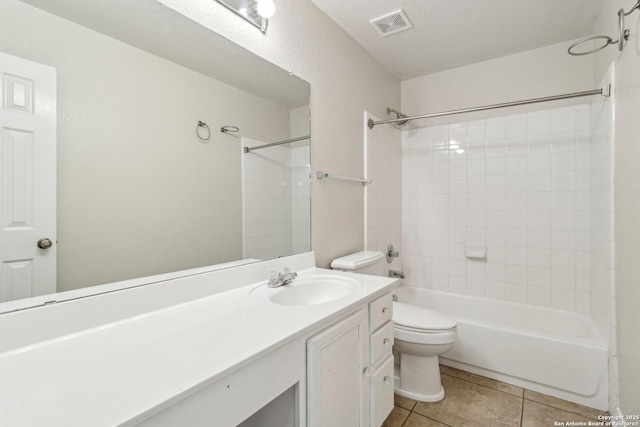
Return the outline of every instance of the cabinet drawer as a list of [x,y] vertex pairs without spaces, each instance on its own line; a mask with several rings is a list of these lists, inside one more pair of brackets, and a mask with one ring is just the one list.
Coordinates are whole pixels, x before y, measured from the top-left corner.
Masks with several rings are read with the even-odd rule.
[[370,336],[370,360],[371,366],[375,367],[385,358],[392,353],[392,348],[394,341],[393,322],[389,321],[377,331]]
[[371,332],[375,331],[386,322],[392,320],[393,302],[391,293],[387,293],[369,304],[370,330]]
[[394,407],[394,368],[393,357],[389,356],[382,364],[379,368],[374,371],[371,378],[370,413],[370,426],[375,427],[381,426]]

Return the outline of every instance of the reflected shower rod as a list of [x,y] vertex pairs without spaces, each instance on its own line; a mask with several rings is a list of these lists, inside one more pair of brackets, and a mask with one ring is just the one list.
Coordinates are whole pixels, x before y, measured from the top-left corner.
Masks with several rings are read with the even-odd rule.
[[274,146],[286,144],[303,140],[308,139],[310,139],[310,135],[306,135],[308,136],[299,137],[281,141],[271,143],[253,147],[244,147],[244,153],[250,153],[251,151],[269,147]]
[[609,97],[611,89],[610,84],[607,87],[594,90],[559,95],[511,102],[456,110],[405,117],[394,119],[390,119],[378,121],[368,120],[368,126],[371,130],[375,125],[400,122],[401,121],[413,120],[445,116],[473,112],[495,109],[522,105],[574,98],[587,96],[598,95]]

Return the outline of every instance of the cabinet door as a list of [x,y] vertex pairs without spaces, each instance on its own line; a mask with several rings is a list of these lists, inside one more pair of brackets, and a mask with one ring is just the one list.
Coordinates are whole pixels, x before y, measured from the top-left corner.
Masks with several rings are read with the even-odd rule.
[[368,378],[363,371],[367,365],[368,351],[367,313],[361,310],[335,324],[309,339],[307,343],[307,386],[308,418],[310,427],[361,426],[368,426],[369,387]]
[[394,407],[394,360],[391,355],[371,374],[371,427],[377,427],[381,426]]

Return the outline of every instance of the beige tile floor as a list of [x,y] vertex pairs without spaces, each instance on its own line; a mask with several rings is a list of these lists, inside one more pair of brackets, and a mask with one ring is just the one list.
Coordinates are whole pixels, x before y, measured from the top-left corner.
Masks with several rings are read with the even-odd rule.
[[394,408],[382,427],[496,427],[500,426],[511,427],[552,427],[556,421],[595,421],[598,416],[607,414],[597,410],[466,372],[441,365],[442,381],[446,395],[442,401],[434,403],[418,402],[396,395]]

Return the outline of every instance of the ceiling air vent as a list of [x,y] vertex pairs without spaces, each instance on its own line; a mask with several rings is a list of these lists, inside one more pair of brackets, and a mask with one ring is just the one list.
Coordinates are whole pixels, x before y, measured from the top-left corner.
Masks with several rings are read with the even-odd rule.
[[413,28],[413,27],[403,10],[398,10],[372,20],[370,22],[378,32],[384,37],[406,30]]

